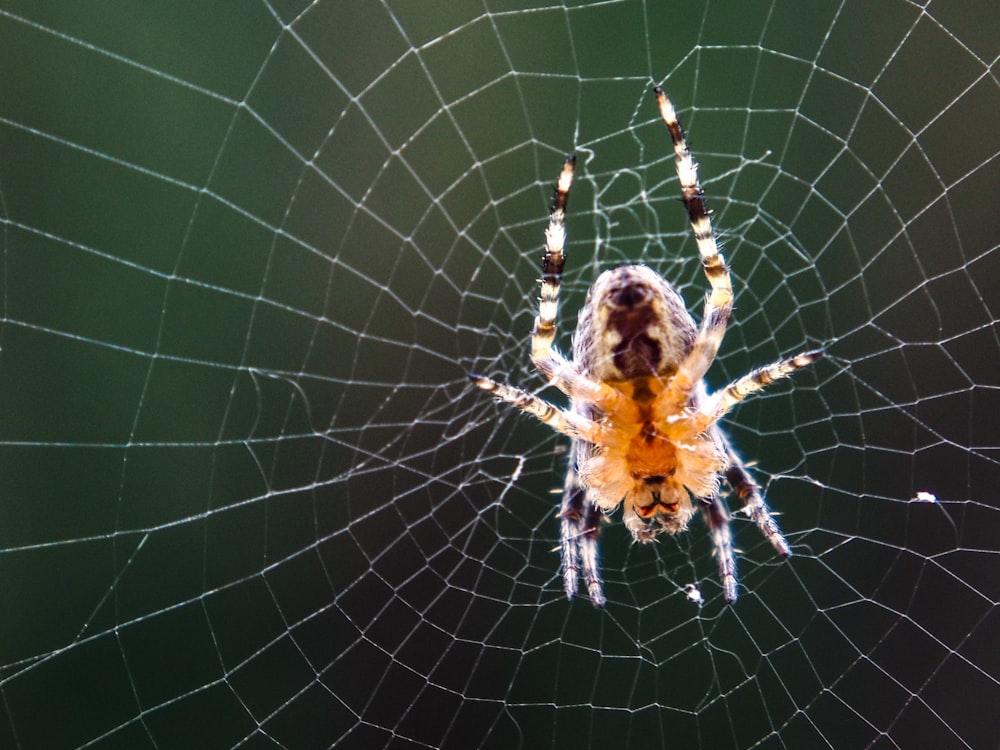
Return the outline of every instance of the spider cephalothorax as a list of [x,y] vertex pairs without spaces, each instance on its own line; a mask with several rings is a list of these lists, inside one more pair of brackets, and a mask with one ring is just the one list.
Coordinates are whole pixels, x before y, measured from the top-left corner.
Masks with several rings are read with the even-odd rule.
[[661,532],[674,534],[686,529],[697,503],[713,536],[726,601],[733,602],[737,596],[736,570],[728,512],[719,491],[723,476],[743,502],[743,509],[782,556],[792,553],[762,498],[760,490],[720,428],[717,421],[746,396],[814,361],[820,352],[807,352],[754,371],[709,395],[702,380],[716,356],[732,312],[733,294],[729,272],[717,245],[694,164],[672,105],[660,87],[654,88],[661,114],[672,138],[682,195],[698,246],[701,261],[711,287],[700,326],[696,325],[676,290],[657,273],[644,265],[628,265],[603,272],[590,288],[576,327],[572,360],[565,359],[554,347],[559,290],[565,259],[565,211],[575,166],[573,154],[566,159],[557,185],[546,235],[540,303],[531,341],[531,358],[535,367],[570,398],[570,409],[560,410],[528,392],[476,375],[474,383],[573,439],[561,510],[564,589],[571,597],[582,574],[594,605],[603,606],[605,599],[597,564],[597,537],[602,516],[622,505],[624,522],[636,541],[650,542]]

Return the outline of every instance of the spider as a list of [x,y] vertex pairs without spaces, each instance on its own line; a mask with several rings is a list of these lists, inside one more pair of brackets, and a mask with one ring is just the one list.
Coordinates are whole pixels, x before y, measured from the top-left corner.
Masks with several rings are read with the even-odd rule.
[[588,291],[573,338],[573,360],[568,360],[554,348],[560,284],[565,260],[565,213],[575,168],[575,154],[566,158],[557,184],[545,236],[539,308],[531,336],[531,360],[536,369],[570,398],[570,408],[561,409],[524,390],[473,374],[474,384],[573,439],[560,509],[562,573],[566,596],[572,598],[582,576],[593,604],[599,608],[606,602],[597,560],[597,539],[603,516],[623,505],[623,521],[635,542],[650,543],[662,532],[673,535],[686,530],[697,506],[711,534],[726,602],[737,600],[737,573],[727,506],[719,491],[722,477],[741,500],[743,511],[782,557],[792,552],[762,497],[761,491],[717,422],[747,396],[815,361],[822,352],[811,350],[757,369],[710,394],[702,380],[719,350],[734,303],[730,273],[717,245],[695,165],[674,107],[659,85],[653,90],[671,138],[682,196],[710,288],[700,326],[696,325],[675,288],[649,267],[635,263],[603,271]]

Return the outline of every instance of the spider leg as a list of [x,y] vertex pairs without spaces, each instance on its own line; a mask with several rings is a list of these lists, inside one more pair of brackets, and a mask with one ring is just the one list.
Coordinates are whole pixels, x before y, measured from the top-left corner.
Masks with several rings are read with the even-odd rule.
[[533,362],[538,366],[539,361],[545,362],[553,354],[553,345],[556,333],[556,322],[561,281],[565,260],[564,248],[566,239],[565,218],[566,207],[572,183],[576,155],[570,154],[565,161],[559,178],[550,212],[549,224],[545,231],[546,245],[542,263],[541,289],[538,314],[535,319],[531,343],[531,354]]
[[723,339],[733,306],[733,291],[729,270],[716,242],[702,188],[699,182],[697,166],[692,157],[674,107],[661,87],[657,86],[653,88],[659,105],[661,116],[669,131],[674,148],[676,170],[681,187],[682,197],[696,241],[703,268],[711,287],[711,292],[707,297],[703,319],[694,344],[658,401],[667,412],[686,404],[693,388],[703,377],[714,360]]
[[822,351],[816,350],[797,355],[754,370],[707,398],[693,419],[693,428],[704,430],[716,422],[738,403],[775,381],[788,377],[797,370],[812,363],[822,355]]
[[522,389],[500,383],[484,376],[470,374],[468,378],[480,388],[490,393],[500,401],[511,404],[534,417],[551,428],[572,438],[593,442],[597,442],[606,438],[606,429],[592,420],[571,411],[565,411]]
[[725,474],[727,480],[742,502],[742,510],[757,526],[764,536],[781,556],[790,557],[792,552],[779,527],[766,505],[758,485],[734,450],[730,442],[720,429],[714,428],[715,439],[724,445],[730,464]]
[[607,412],[623,402],[622,396],[616,389],[585,376],[554,348],[561,281],[565,262],[565,248],[566,234],[565,223],[566,207],[574,173],[575,155],[571,153],[564,161],[550,210],[549,224],[545,231],[546,244],[542,262],[542,273],[538,315],[535,319],[531,339],[531,359],[536,368],[555,386],[574,399],[587,401]]
[[574,465],[567,472],[560,515],[562,562],[564,588],[567,598],[572,598],[578,588],[578,580],[581,576],[586,583],[589,597],[595,607],[603,607],[606,601],[597,561],[598,536],[603,517],[601,509],[587,497],[587,491],[580,481]]
[[710,531],[719,567],[719,572],[725,600],[731,604],[737,600],[737,586],[736,565],[728,513],[724,500],[717,494],[710,497],[699,499],[703,516]]
[[662,88],[655,85],[654,90],[659,105],[661,116],[669,130],[675,154],[675,164],[682,192],[682,196],[697,243],[704,270],[712,287],[713,307],[719,307],[732,300],[732,289],[725,261],[719,252],[710,221],[710,214],[704,199],[704,192],[698,180],[697,164],[693,160],[675,109]]

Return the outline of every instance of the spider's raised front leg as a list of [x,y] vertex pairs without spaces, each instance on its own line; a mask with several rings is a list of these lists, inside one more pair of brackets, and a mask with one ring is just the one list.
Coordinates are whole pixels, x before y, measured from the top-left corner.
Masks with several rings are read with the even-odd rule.
[[545,249],[542,261],[542,272],[539,310],[534,322],[531,340],[531,359],[536,368],[553,384],[573,399],[588,402],[608,413],[623,402],[622,394],[612,387],[581,374],[554,346],[561,280],[565,263],[565,243],[566,239],[565,214],[575,166],[575,154],[570,154],[564,161],[550,210],[549,223],[545,231]]
[[565,243],[566,239],[565,214],[575,166],[575,154],[570,154],[564,162],[550,210],[549,224],[545,231],[546,244],[542,262],[541,290],[538,314],[535,319],[531,342],[531,358],[536,367],[548,376],[563,358],[554,349],[560,287],[565,261]]
[[587,488],[580,482],[575,466],[577,449],[575,445],[570,458],[571,464],[567,472],[560,511],[562,566],[564,588],[567,598],[571,598],[577,592],[578,580],[582,576],[586,584],[590,600],[597,607],[604,607],[605,599],[597,561],[598,537],[604,514],[602,510],[587,497]]
[[715,358],[724,336],[733,305],[733,292],[729,270],[716,242],[702,188],[698,179],[697,166],[692,157],[674,107],[661,87],[657,86],[653,88],[659,104],[661,116],[667,127],[671,137],[675,154],[675,164],[683,200],[696,241],[703,268],[711,287],[711,292],[707,298],[701,325],[692,348],[680,365],[668,386],[657,399],[656,412],[661,417],[674,413],[688,402],[692,391],[702,379]]

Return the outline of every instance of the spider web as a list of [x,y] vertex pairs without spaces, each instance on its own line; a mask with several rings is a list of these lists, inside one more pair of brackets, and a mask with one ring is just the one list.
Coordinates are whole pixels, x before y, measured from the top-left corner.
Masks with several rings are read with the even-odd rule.
[[[1000,17],[986,0],[917,3],[673,2],[330,2],[40,4],[3,0],[0,4],[0,233],[2,284],[0,423],[0,747],[676,747],[723,748],[994,747],[1000,734],[998,426],[998,245]],[[695,311],[707,289],[681,205],[668,140],[648,88],[662,82],[682,114],[735,281],[736,316],[709,377],[716,387],[760,364],[820,344],[827,358],[735,410],[725,426],[761,482],[796,555],[781,562],[745,517],[734,520],[741,576],[740,601],[725,607],[704,526],[652,546],[632,546],[618,523],[601,534],[608,608],[563,598],[558,571],[556,509],[567,444],[470,387],[465,372],[481,371],[559,399],[527,363],[545,211],[564,152],[578,151],[560,343],[565,350],[584,290],[602,268],[641,258],[675,283]]]

